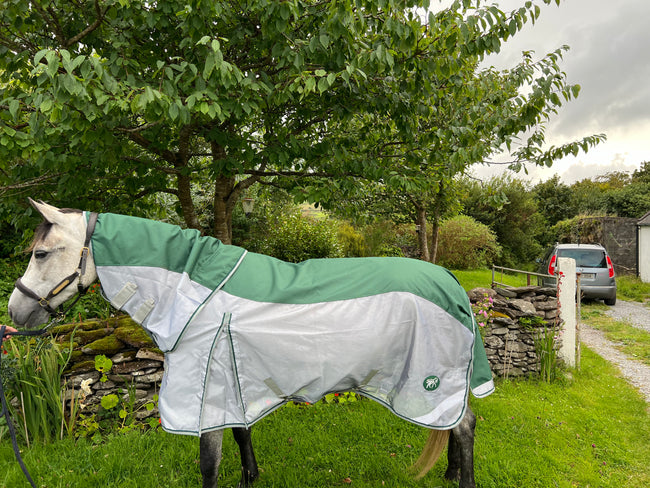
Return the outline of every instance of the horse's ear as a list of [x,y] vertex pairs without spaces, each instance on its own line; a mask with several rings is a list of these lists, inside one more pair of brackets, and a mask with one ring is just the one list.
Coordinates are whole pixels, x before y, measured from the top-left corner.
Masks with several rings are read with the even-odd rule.
[[58,208],[45,203],[41,201],[37,202],[30,198],[29,199],[30,203],[42,216],[46,221],[53,224],[57,224],[61,219],[61,214]]

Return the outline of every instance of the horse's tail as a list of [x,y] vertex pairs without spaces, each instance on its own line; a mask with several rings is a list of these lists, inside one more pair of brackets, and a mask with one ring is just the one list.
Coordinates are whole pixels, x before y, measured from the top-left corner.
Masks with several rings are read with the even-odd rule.
[[428,438],[421,454],[417,461],[413,464],[412,468],[416,473],[416,479],[422,478],[435,464],[438,460],[448,442],[450,430],[431,430]]

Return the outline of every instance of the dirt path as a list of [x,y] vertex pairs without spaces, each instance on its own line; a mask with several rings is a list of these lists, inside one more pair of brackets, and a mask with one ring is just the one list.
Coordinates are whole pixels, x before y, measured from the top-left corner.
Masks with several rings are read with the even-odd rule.
[[[581,342],[610,362],[616,365],[627,380],[640,391],[647,401],[650,405],[650,367],[638,361],[632,360],[615,348],[614,344],[606,339],[603,333],[584,324],[581,324],[580,337]],[[618,300],[616,306],[609,309],[608,315],[617,320],[627,321],[633,326],[650,332],[650,310],[642,305],[632,302],[625,302]]]

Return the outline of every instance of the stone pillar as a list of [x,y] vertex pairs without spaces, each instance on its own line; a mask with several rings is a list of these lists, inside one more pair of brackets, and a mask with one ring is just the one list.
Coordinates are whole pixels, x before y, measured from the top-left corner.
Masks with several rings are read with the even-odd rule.
[[575,367],[576,361],[575,357],[576,339],[576,263],[574,259],[568,258],[558,258],[557,268],[559,273],[558,288],[559,286],[558,295],[560,317],[563,321],[561,331],[562,336],[561,341],[561,346],[559,350],[559,356],[565,363],[568,367]]

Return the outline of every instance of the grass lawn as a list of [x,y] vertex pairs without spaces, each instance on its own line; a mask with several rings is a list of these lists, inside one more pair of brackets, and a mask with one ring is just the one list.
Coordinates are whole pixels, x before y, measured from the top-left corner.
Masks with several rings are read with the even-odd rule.
[[[585,348],[581,372],[573,372],[572,378],[550,385],[533,381],[500,381],[494,394],[485,399],[471,401],[478,418],[476,449],[476,479],[481,488],[559,487],[644,488],[650,485],[650,419],[641,396],[620,378],[616,369]],[[426,478],[416,482],[408,473],[408,468],[417,457],[426,437],[426,431],[396,418],[382,407],[368,400],[338,405],[286,406],[256,425],[253,436],[262,473],[258,487],[321,487],[325,486],[394,487],[433,487],[450,488],[457,485],[441,479],[446,463],[443,459]],[[98,446],[83,440],[68,440],[25,450],[25,460],[38,485],[48,488],[102,486],[114,488],[200,487],[198,464],[198,443],[195,438],[155,432],[143,435],[135,433],[113,437]],[[27,486],[6,438],[0,442],[0,485],[15,488]],[[236,486],[239,476],[239,462],[232,436],[227,432],[222,467],[222,487]]]
[[[492,278],[492,269],[478,269],[474,270],[451,270],[466,291],[479,287],[488,288],[491,286]],[[527,283],[525,274],[514,274],[498,273],[494,276],[496,281],[503,282],[510,286],[518,287],[521,286],[526,286]],[[537,284],[532,276],[532,284]]]

